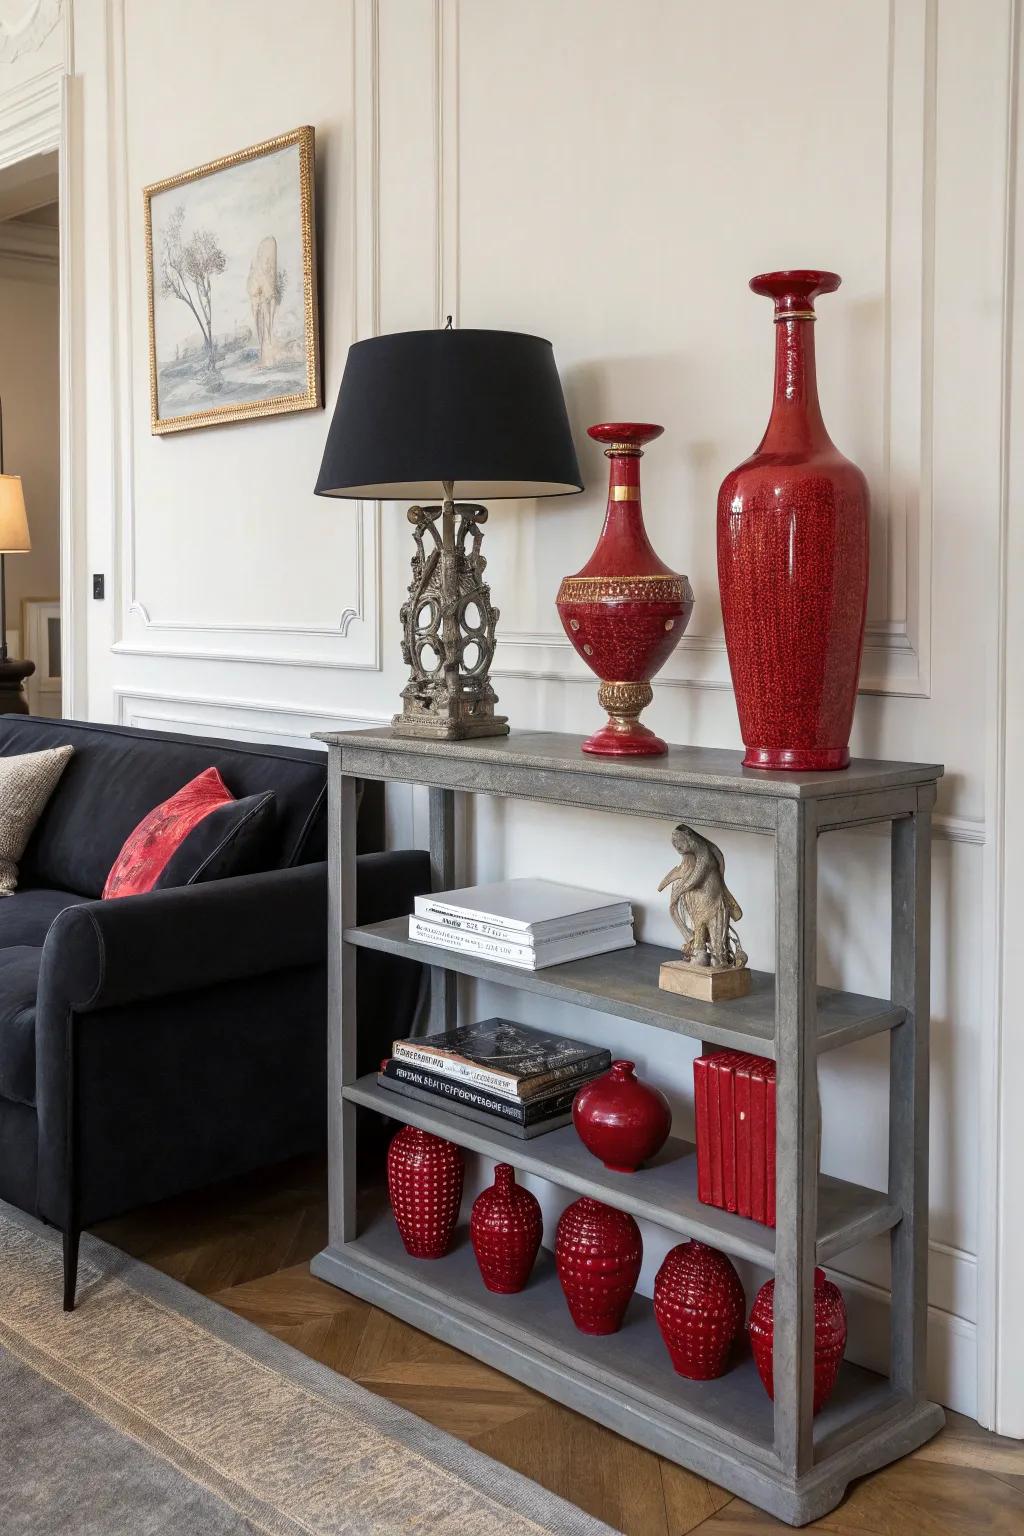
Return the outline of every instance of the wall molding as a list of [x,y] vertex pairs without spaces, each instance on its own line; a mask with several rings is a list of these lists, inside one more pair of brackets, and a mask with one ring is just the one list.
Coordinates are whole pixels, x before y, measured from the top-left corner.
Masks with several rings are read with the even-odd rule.
[[[354,504],[356,534],[355,599],[336,616],[320,622],[241,622],[214,617],[188,618],[157,613],[141,592],[136,533],[137,513],[134,456],[135,413],[133,257],[130,210],[135,191],[130,184],[126,50],[126,8],[124,0],[112,0],[108,10],[108,164],[111,249],[110,311],[115,401],[113,437],[112,538],[118,576],[113,606],[114,630],[111,648],[115,653],[159,657],[187,655],[190,659],[375,671],[382,666],[380,505],[366,500]],[[376,333],[379,327],[379,87],[378,0],[357,0],[353,7],[353,117],[350,172],[353,305],[353,340]],[[308,649],[310,640],[326,641],[322,648]]]
[[64,0],[33,0],[32,4],[26,8],[20,20],[14,23],[6,19],[0,20],[0,62],[12,62],[24,54],[38,50],[61,19]]
[[[212,729],[246,729],[245,720],[216,718],[226,716],[256,717],[250,728],[254,740],[285,737],[308,746],[315,744],[309,739],[313,730],[369,728],[390,722],[391,715],[368,710],[329,709],[301,704],[255,700],[239,696],[181,692],[123,685],[114,688],[115,718],[118,724],[145,728],[144,722],[163,723],[209,734]],[[209,710],[214,718],[205,718],[200,711]],[[291,729],[300,722],[305,723],[307,729]],[[169,711],[152,706],[171,706]]]
[[31,157],[51,152],[59,147],[61,132],[61,89],[66,70],[62,65],[57,65],[2,93],[0,100],[0,169]]
[[[936,0],[890,0],[889,25],[885,272],[883,293],[885,402],[883,446],[886,516],[873,519],[873,539],[883,532],[886,613],[867,619],[860,693],[924,697],[930,694],[932,477],[931,450],[933,308]],[[435,324],[450,312],[458,323],[462,266],[459,203],[459,0],[434,0],[433,70],[435,185]],[[534,631],[499,625],[493,676],[562,683],[594,682],[559,628]],[[658,678],[658,687],[732,689],[723,634],[687,632]]]

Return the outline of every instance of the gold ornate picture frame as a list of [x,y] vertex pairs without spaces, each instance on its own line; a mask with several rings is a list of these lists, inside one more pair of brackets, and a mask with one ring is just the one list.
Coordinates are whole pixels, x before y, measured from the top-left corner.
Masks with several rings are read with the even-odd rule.
[[151,431],[161,434],[315,408],[322,405],[314,212],[314,129],[305,126],[144,188],[150,379]]

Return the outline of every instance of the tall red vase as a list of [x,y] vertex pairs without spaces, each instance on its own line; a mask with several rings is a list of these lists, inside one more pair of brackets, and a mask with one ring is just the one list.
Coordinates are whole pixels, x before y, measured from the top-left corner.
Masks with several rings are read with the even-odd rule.
[[862,650],[868,583],[869,497],[865,477],[831,442],[822,419],[816,389],[813,298],[840,286],[839,275],[819,271],[787,271],[753,277],[749,287],[775,302],[776,348],[774,402],[767,430],[757,451],[723,480],[718,499],[718,566],[725,634],[748,768],[828,771],[846,767]]
[[464,1164],[462,1153],[456,1145],[413,1126],[406,1126],[391,1140],[387,1157],[388,1189],[394,1216],[405,1247],[410,1256],[425,1259],[441,1258],[448,1252],[457,1222],[463,1190]]
[[[847,1339],[847,1317],[842,1292],[816,1267],[814,1274],[814,1374],[813,1413],[817,1414],[827,1401],[835,1386]],[[749,1334],[756,1366],[768,1396],[774,1400],[773,1363],[774,1317],[774,1280],[769,1280],[759,1290],[749,1319]]]
[[592,1335],[607,1335],[618,1331],[639,1277],[643,1250],[641,1232],[631,1216],[588,1197],[582,1197],[564,1209],[556,1230],[556,1270],[574,1323],[581,1332]]
[[667,752],[666,743],[638,720],[641,712],[654,698],[650,682],[670,656],[688,624],[694,597],[687,578],[672,571],[656,554],[646,534],[641,506],[639,464],[644,444],[661,435],[663,428],[654,424],[608,423],[588,428],[590,437],[606,444],[605,452],[610,462],[608,501],[604,526],[592,557],[577,574],[563,578],[555,605],[566,633],[577,652],[600,680],[599,703],[608,713],[608,722],[583,743],[583,751],[599,755],[658,755]]
[[654,1314],[676,1372],[693,1380],[709,1380],[724,1374],[735,1339],[742,1332],[746,1301],[738,1274],[727,1257],[713,1248],[693,1240],[670,1249],[659,1270],[654,1285]]
[[491,1292],[502,1294],[518,1293],[525,1286],[537,1256],[542,1236],[542,1211],[536,1196],[516,1183],[512,1165],[499,1163],[494,1168],[494,1183],[478,1196],[472,1207],[470,1228],[472,1245],[485,1286]]

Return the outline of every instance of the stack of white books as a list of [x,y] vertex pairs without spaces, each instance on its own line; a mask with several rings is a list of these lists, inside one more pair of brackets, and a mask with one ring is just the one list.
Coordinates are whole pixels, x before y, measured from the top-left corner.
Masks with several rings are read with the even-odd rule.
[[635,945],[631,903],[624,898],[543,879],[513,879],[416,897],[409,923],[410,939],[437,947],[477,954],[499,963],[533,970]]

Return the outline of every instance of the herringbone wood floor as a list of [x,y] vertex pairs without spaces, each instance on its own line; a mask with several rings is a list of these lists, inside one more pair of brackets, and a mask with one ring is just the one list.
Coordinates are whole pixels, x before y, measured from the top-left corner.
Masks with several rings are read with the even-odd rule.
[[[789,1529],[732,1496],[378,1310],[311,1277],[307,1261],[326,1241],[325,1171],[319,1163],[294,1164],[151,1208],[97,1228],[98,1235],[212,1298],[297,1348],[506,1463],[631,1536],[742,1536]],[[809,1530],[864,1536],[1024,1536],[1024,1444],[988,1435],[966,1420],[953,1415],[946,1431],[916,1454],[853,1487],[841,1507]]]

